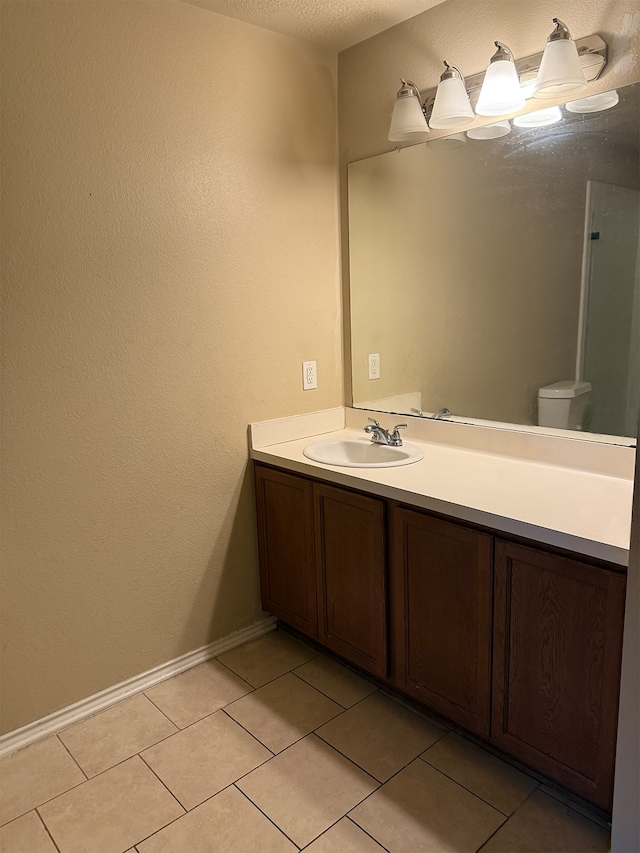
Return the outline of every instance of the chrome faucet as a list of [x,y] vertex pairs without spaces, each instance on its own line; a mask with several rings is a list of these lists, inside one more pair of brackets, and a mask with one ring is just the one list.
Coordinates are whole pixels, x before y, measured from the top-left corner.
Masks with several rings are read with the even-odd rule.
[[424,412],[416,408],[411,408],[411,413],[419,416],[424,418],[433,419],[442,419],[446,417],[451,415],[451,411],[446,408],[442,408],[437,412],[430,416],[425,414]]
[[442,408],[432,416],[432,419],[442,419],[446,417],[447,416],[451,415],[451,412],[447,409],[449,408]]
[[370,425],[364,426],[364,431],[371,435],[372,442],[391,446],[402,446],[402,440],[398,430],[407,428],[407,424],[399,424],[394,427],[393,431],[389,432],[380,425],[379,422],[369,417]]

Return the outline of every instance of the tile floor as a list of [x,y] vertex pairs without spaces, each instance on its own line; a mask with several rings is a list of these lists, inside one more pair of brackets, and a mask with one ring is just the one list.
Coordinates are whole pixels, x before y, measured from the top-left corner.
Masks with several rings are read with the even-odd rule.
[[610,838],[604,828],[541,790],[537,782],[464,739],[382,694],[374,685],[281,632],[273,632],[226,653],[0,761],[0,852],[5,853],[282,853],[303,849],[309,853],[406,853],[461,851],[489,853],[608,851]]

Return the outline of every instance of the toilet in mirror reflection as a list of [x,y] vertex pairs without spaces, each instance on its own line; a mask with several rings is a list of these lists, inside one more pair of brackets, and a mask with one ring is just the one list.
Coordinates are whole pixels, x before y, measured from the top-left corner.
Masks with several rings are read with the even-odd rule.
[[559,429],[575,430],[579,431],[583,430],[586,410],[591,389],[591,384],[583,381],[565,380],[540,388],[538,394],[538,425]]

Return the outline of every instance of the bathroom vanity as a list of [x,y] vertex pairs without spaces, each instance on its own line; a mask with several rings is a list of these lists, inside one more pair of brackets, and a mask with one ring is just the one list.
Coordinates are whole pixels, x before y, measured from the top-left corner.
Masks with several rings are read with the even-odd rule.
[[[263,608],[336,654],[608,812],[611,805],[632,483],[633,448],[605,447],[597,450],[587,471],[583,443],[541,436],[502,435],[498,453],[495,430],[466,430],[463,425],[412,422],[406,439],[419,446],[425,458],[404,468],[358,469],[314,464],[301,453],[314,437],[359,435],[363,412],[336,410],[335,417],[326,413],[252,427],[252,454],[255,470],[262,597]],[[545,515],[556,518],[555,525],[542,526]]]

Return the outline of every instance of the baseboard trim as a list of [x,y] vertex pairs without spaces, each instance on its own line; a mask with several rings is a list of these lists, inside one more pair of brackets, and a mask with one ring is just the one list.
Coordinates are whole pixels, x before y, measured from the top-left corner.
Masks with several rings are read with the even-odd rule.
[[143,691],[194,666],[272,630],[276,627],[276,619],[272,616],[267,616],[247,627],[207,645],[176,658],[71,705],[13,731],[0,736],[0,758],[53,734],[79,721],[95,714],[133,695]]

